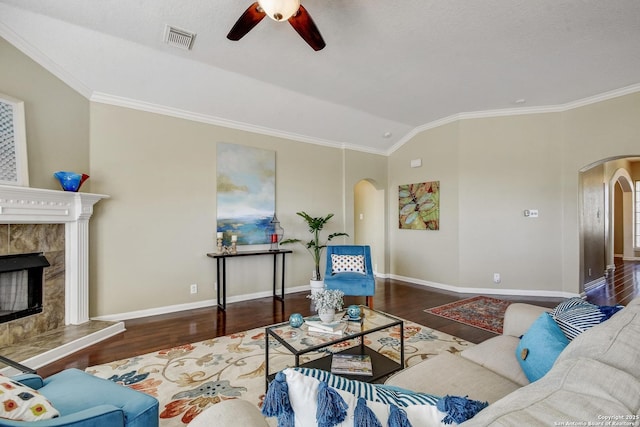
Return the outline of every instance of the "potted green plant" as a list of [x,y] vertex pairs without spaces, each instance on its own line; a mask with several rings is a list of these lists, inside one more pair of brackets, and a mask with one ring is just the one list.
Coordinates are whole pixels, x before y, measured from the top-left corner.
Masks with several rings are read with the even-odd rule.
[[[300,239],[287,239],[280,242],[281,245],[296,243],[302,244],[308,251],[314,260],[315,268],[312,279],[314,281],[322,281],[320,266],[321,257],[323,249],[328,245],[320,241],[320,233],[325,225],[334,215],[332,213],[322,217],[313,217],[304,212],[296,212],[298,216],[302,217],[309,227],[309,231],[312,235],[312,239],[306,242]],[[327,242],[338,236],[349,236],[347,233],[340,232],[330,234],[327,238]]]

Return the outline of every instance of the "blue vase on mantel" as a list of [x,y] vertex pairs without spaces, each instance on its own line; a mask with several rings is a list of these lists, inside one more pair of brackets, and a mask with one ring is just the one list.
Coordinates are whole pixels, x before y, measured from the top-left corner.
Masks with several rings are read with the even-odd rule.
[[59,182],[63,190],[66,191],[77,192],[81,186],[89,177],[89,175],[66,171],[58,171],[53,174]]

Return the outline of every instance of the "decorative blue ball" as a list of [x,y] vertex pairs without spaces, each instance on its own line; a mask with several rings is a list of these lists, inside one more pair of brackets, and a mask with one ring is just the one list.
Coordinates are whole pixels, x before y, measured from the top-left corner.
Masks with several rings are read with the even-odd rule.
[[357,305],[350,305],[347,309],[347,315],[348,315],[350,319],[358,319],[360,316],[360,307]]
[[303,316],[299,313],[294,313],[290,315],[289,319],[289,323],[291,327],[297,328],[301,326],[304,322]]

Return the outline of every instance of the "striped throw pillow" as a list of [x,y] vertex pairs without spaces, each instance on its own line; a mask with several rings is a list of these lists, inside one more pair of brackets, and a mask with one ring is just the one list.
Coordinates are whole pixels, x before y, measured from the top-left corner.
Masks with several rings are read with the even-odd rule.
[[598,306],[576,297],[568,300],[560,304],[552,311],[551,315],[565,335],[571,341],[580,334],[590,328],[606,320],[618,311],[624,307],[620,306]]

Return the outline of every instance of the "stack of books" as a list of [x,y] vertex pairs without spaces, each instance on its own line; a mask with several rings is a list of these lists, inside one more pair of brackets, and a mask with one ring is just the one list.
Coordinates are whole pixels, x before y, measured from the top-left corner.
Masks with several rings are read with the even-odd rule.
[[344,331],[345,323],[338,321],[333,322],[329,323],[324,323],[318,319],[311,318],[304,321],[307,325],[309,333],[310,332],[324,333],[336,335],[342,335]]
[[373,375],[371,358],[369,355],[351,354],[338,353],[332,356],[331,372],[335,374],[352,375]]

